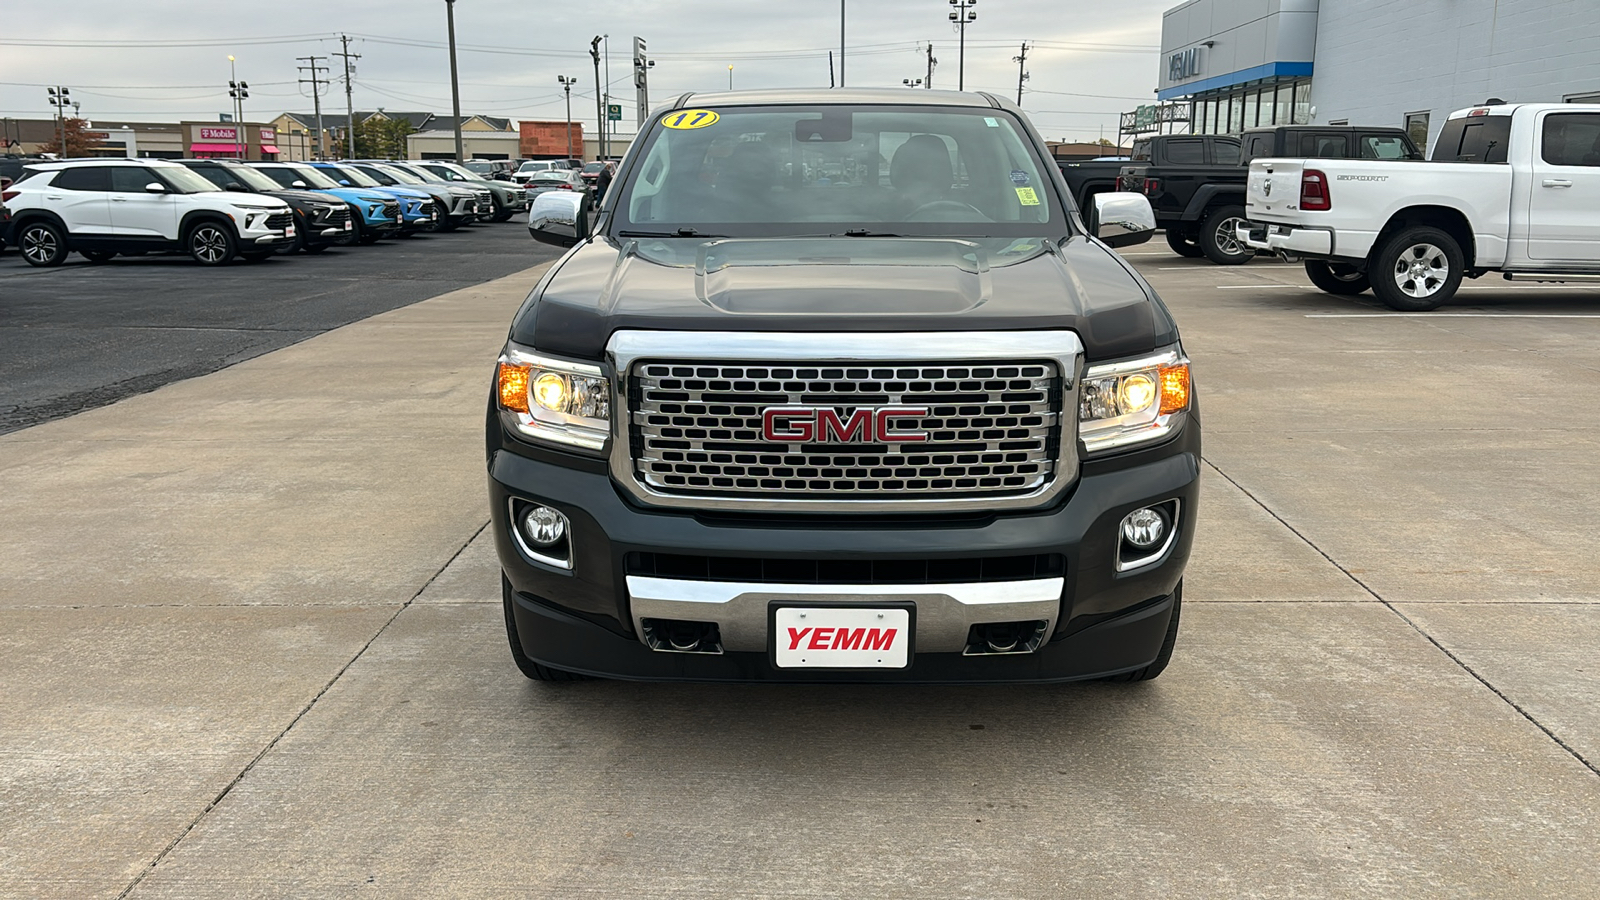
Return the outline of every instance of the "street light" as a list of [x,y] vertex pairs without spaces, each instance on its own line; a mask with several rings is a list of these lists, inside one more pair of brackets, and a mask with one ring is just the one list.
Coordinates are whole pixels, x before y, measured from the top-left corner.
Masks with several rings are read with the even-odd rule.
[[916,79],[902,79],[902,83],[905,87],[912,88],[920,88],[923,84],[923,78],[918,78]]
[[245,140],[243,129],[242,102],[249,97],[247,82],[237,81],[235,59],[234,55],[229,55],[230,68],[229,95],[233,100],[236,155],[242,160],[246,157]]
[[733,74],[734,66],[731,64],[728,65],[729,79],[729,90],[732,91],[733,89]]
[[564,88],[566,103],[566,126],[567,154],[568,158],[572,158],[571,108],[570,103],[570,95],[572,87],[577,81],[575,77],[560,75],[557,80]]
[[66,106],[76,106],[70,95],[70,91],[67,87],[57,86],[47,88],[50,104],[56,109],[61,158],[66,158],[65,113]]
[[447,7],[448,35],[454,123],[454,141],[456,161],[459,163],[464,161],[459,93],[453,8],[454,0],[445,0]]
[[976,12],[970,9],[976,5],[977,0],[948,0],[953,9],[949,14],[949,20],[957,26],[960,36],[960,46],[958,56],[958,90],[964,90],[964,31],[966,24],[976,20]]

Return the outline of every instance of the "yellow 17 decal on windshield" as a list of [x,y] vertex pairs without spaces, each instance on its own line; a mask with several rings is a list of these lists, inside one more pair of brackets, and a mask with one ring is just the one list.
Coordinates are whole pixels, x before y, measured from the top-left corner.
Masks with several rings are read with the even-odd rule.
[[1026,206],[1037,206],[1041,204],[1033,187],[1017,187],[1015,189],[1021,205]]
[[711,110],[697,109],[691,109],[668,115],[663,121],[664,126],[671,129],[686,130],[706,127],[714,124],[720,119],[719,114]]

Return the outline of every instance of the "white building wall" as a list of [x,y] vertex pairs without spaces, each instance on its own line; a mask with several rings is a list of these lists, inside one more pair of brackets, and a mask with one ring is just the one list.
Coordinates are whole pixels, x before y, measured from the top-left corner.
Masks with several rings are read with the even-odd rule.
[[1429,147],[1450,112],[1496,97],[1511,102],[1559,102],[1571,94],[1600,92],[1600,0],[1325,0],[1320,5],[1311,100],[1316,124],[1345,119],[1354,124],[1403,126],[1406,113],[1430,112]]

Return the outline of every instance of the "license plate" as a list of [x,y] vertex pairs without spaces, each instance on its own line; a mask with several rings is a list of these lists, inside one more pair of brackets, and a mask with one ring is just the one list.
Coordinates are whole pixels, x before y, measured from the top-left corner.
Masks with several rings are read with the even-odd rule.
[[903,608],[820,607],[777,607],[774,617],[775,665],[780,668],[829,668],[894,669],[905,668],[909,663],[911,636],[910,610]]
[[348,220],[343,224],[343,229],[347,231],[352,230],[352,223]]
[[285,237],[293,237],[295,234],[295,229],[292,225],[285,228],[284,233]]

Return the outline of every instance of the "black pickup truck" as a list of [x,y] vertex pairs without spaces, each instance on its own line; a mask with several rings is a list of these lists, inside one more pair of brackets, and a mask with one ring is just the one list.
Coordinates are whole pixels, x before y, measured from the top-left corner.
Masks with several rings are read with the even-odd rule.
[[1236,226],[1243,222],[1249,161],[1269,157],[1325,158],[1423,159],[1403,129],[1384,127],[1295,125],[1247,129],[1239,137],[1224,135],[1161,135],[1134,142],[1131,161],[1120,168],[1120,190],[1144,193],[1155,211],[1158,225],[1165,229],[1169,246],[1183,257],[1205,256],[1218,265],[1238,265],[1249,261],[1255,253],[1236,238]]

